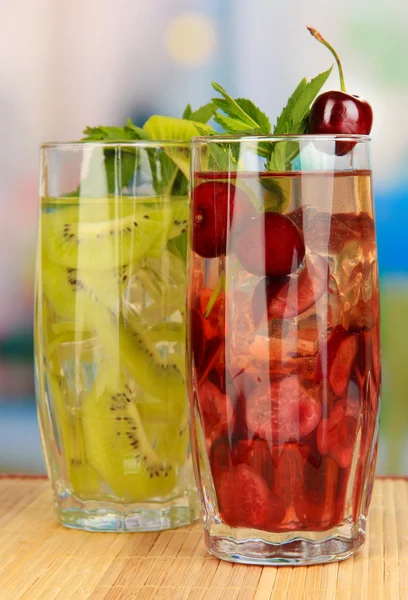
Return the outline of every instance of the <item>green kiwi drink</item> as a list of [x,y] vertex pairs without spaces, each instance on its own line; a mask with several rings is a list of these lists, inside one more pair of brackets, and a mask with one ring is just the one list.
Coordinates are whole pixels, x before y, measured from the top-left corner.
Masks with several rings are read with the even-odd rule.
[[48,469],[54,485],[58,516],[68,526],[102,530],[146,530],[186,524],[198,516],[190,459],[185,377],[185,271],[188,207],[187,194],[155,194],[145,186],[134,195],[125,192],[95,197],[80,197],[73,194],[56,196],[44,195],[41,199],[39,247],[37,268],[36,355],[39,417]]

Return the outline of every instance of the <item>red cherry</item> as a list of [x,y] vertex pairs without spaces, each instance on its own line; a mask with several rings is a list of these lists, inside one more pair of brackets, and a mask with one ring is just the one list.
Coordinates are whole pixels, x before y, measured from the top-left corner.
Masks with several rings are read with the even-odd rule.
[[240,189],[231,184],[217,181],[207,181],[194,188],[192,196],[193,216],[193,250],[202,257],[211,258],[226,254],[227,240],[230,229],[234,232],[241,232],[242,225],[255,215],[256,211],[248,196]]
[[234,249],[238,258],[244,267],[251,273],[259,275],[276,276],[284,276],[296,270],[304,258],[305,248],[302,236],[295,224],[285,215],[275,212],[267,212],[252,220],[240,236],[235,240]]
[[[340,91],[331,90],[322,94],[317,98],[312,106],[310,114],[308,130],[310,134],[324,134],[328,135],[339,134],[354,135],[352,134],[368,135],[371,130],[373,122],[373,112],[369,103],[362,98]],[[352,142],[345,142],[337,141],[335,152],[337,156],[343,156],[351,151],[356,144]]]
[[326,259],[317,255],[307,255],[304,268],[300,272],[283,279],[265,278],[258,283],[254,291],[252,302],[253,320],[258,325],[267,316],[268,320],[273,319],[285,319],[295,317],[309,309],[323,294],[329,288],[329,267]]
[[[320,42],[328,48],[333,55],[337,63],[340,77],[341,91],[334,90],[323,93],[317,97],[310,111],[308,131],[312,134],[324,134],[328,135],[339,134],[361,134],[366,135],[370,133],[373,121],[373,112],[369,103],[358,96],[346,93],[342,66],[339,58],[333,47],[315,29],[308,27],[311,34]],[[336,154],[341,157],[351,151],[356,144],[352,142],[344,142],[338,141],[336,145]]]
[[358,401],[354,398],[349,398],[336,401],[329,412],[328,418],[322,420],[317,430],[317,442],[319,450],[322,454],[327,454],[342,468],[349,468],[353,457],[357,434],[360,406]]
[[270,442],[280,444],[301,439],[313,431],[321,419],[322,409],[321,405],[310,392],[305,390],[299,383],[297,376],[290,376],[255,388],[247,398],[246,409],[246,416],[248,428],[256,435]]

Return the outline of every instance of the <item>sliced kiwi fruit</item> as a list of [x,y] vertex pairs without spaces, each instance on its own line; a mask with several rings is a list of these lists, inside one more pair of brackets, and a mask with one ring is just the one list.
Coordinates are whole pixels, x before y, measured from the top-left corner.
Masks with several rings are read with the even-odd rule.
[[128,278],[128,266],[105,272],[78,270],[74,268],[66,267],[53,263],[44,256],[42,263],[42,273],[43,293],[57,315],[70,323],[67,328],[72,329],[72,323],[75,323],[75,329],[92,328],[89,319],[89,313],[93,311],[95,305],[102,303],[107,308],[114,310],[123,291],[123,286]]
[[103,204],[95,202],[94,208],[89,201],[72,206],[58,208],[42,215],[42,243],[44,252],[48,255],[49,259],[65,267],[103,271],[138,260],[146,254],[153,245],[164,247],[166,242],[171,219],[171,207],[161,205],[157,200],[148,204],[139,202],[132,204],[120,204],[121,213],[106,221],[106,215],[112,213]]
[[167,402],[175,398],[185,401],[186,393],[184,375],[175,360],[169,359],[163,359],[150,340],[147,333],[143,332],[138,315],[129,313],[129,327],[124,327],[117,323],[105,321],[105,324],[98,333],[107,352],[111,351],[111,358],[121,365],[137,382],[144,391],[159,400]]
[[188,452],[189,439],[188,420],[186,403],[178,402],[171,402],[167,403],[159,402],[148,396],[143,397],[138,399],[137,406],[143,423],[144,429],[152,447],[158,456],[168,460],[173,461],[180,466],[183,466],[186,460]]
[[113,371],[104,375],[108,383],[103,394],[89,393],[84,400],[81,410],[87,456],[91,464],[110,488],[114,494],[124,501],[134,502],[169,496],[177,486],[178,476],[178,466],[167,458],[156,453],[145,432],[135,399],[137,394],[130,382],[123,377],[118,378]]
[[151,139],[176,142],[174,145],[165,146],[165,152],[173,161],[183,173],[187,179],[189,179],[190,163],[190,154],[189,147],[177,147],[177,141],[183,141],[188,142],[192,137],[204,134],[210,134],[216,131],[208,125],[188,120],[157,115],[154,115],[146,121],[143,128]]
[[171,225],[169,231],[169,239],[176,237],[186,232],[188,227],[189,207],[188,203],[185,198],[180,199],[176,198],[171,199],[172,209],[172,220]]
[[73,319],[85,329],[90,329],[96,332],[108,356],[134,377],[144,391],[164,401],[174,396],[185,398],[185,380],[176,363],[162,358],[150,340],[139,316],[130,306],[125,321],[121,312],[116,311],[114,305],[118,297],[118,281],[109,284],[109,277],[101,276],[96,273],[78,271],[49,263],[44,263],[43,286],[46,294],[56,312],[68,319]]
[[101,478],[95,469],[90,465],[87,457],[80,411],[72,407],[68,398],[69,392],[67,388],[65,379],[48,371],[47,376],[47,388],[50,396],[49,401],[55,416],[55,425],[58,429],[60,450],[65,464],[65,479],[73,495],[84,500],[98,497],[101,493]]

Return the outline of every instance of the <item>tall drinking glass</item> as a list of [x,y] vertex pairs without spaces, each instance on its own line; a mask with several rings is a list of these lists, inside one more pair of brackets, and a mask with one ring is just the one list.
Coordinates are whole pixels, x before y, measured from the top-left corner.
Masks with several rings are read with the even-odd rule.
[[54,490],[57,515],[64,525],[92,530],[154,530],[185,525],[196,519],[199,513],[190,455],[185,378],[185,314],[189,147],[182,143],[158,142],[137,142],[126,144],[81,143],[47,144],[42,147],[41,182],[35,325],[37,401],[42,440],[48,471]]
[[192,200],[189,243],[188,308],[188,381],[194,466],[204,512],[207,544],[212,554],[230,561],[266,564],[308,564],[345,559],[363,545],[376,461],[381,381],[379,328],[379,287],[368,136],[291,136],[279,138],[245,137],[194,138],[192,158]]

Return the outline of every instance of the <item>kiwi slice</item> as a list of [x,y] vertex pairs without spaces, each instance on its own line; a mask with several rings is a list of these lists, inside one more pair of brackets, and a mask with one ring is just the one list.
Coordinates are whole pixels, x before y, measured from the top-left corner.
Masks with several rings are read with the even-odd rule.
[[188,203],[185,198],[183,199],[173,198],[172,202],[172,220],[169,231],[169,239],[174,238],[186,232],[188,227],[189,207]]
[[122,377],[118,380],[115,371],[103,375],[108,383],[102,395],[92,392],[84,399],[81,411],[87,456],[91,464],[117,497],[126,502],[134,502],[169,496],[177,486],[178,474],[178,466],[167,458],[156,453],[145,432],[137,406],[135,388],[129,381]]
[[167,203],[163,205],[155,199],[149,199],[149,204],[140,202],[138,198],[136,202],[119,203],[120,214],[107,220],[106,216],[111,215],[111,204],[95,202],[94,207],[87,199],[87,204],[82,201],[74,206],[61,207],[42,215],[42,242],[44,251],[49,259],[65,267],[104,271],[135,261],[146,255],[152,246],[157,254],[167,241],[172,212],[171,206]]
[[170,460],[183,467],[188,454],[189,437],[187,407],[185,402],[176,401],[165,403],[159,402],[154,398],[147,395],[140,395],[137,400],[137,405],[140,416],[143,422],[144,429],[151,445],[159,457]]
[[188,180],[189,179],[190,165],[190,152],[189,147],[182,148],[176,146],[177,141],[184,141],[188,142],[192,137],[204,134],[208,135],[215,132],[213,128],[205,124],[178,118],[169,117],[158,115],[154,115],[146,121],[143,128],[151,139],[167,141],[174,141],[176,145],[165,147],[165,153],[169,156],[182,172]]
[[[106,272],[79,271],[73,268],[61,266],[50,261],[44,255],[42,263],[42,275],[43,293],[57,315],[67,321],[67,329],[71,331],[74,323],[76,329],[92,328],[89,319],[89,312],[93,312],[93,307],[102,302],[106,308],[113,310],[122,294],[124,284],[128,278],[129,270],[127,266]],[[61,331],[62,325],[58,327]]]
[[138,383],[144,391],[161,400],[166,401],[174,396],[185,398],[185,379],[176,362],[162,358],[148,337],[148,333],[136,311],[129,305],[126,313],[126,319],[116,309],[117,298],[121,296],[118,286],[122,285],[127,276],[123,271],[116,281],[105,274],[78,271],[43,261],[43,287],[45,293],[56,312],[67,319],[74,319],[83,329],[95,331],[101,341],[106,353],[129,373]]
[[75,410],[69,400],[69,392],[67,388],[65,379],[48,371],[46,376],[49,401],[55,416],[54,425],[57,429],[59,438],[59,445],[65,466],[65,479],[73,495],[81,499],[93,499],[101,494],[101,480],[99,474],[89,463],[87,459],[80,412]]

